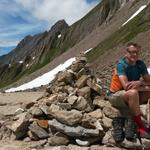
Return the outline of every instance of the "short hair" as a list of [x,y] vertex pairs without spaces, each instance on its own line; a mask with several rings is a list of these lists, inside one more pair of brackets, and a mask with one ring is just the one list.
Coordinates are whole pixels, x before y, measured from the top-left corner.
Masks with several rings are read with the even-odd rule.
[[137,48],[137,49],[141,49],[141,46],[136,43],[132,42],[131,42],[127,44],[126,50],[128,50],[130,46],[133,46]]

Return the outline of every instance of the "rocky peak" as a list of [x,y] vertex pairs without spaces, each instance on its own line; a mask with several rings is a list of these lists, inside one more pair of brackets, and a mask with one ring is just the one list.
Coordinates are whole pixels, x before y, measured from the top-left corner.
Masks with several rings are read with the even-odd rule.
[[28,35],[20,42],[19,43],[17,46],[19,48],[20,48],[26,45],[32,38],[32,36],[30,35]]
[[60,32],[60,31],[65,29],[69,27],[65,20],[60,20],[57,22],[51,27],[50,32],[53,33]]

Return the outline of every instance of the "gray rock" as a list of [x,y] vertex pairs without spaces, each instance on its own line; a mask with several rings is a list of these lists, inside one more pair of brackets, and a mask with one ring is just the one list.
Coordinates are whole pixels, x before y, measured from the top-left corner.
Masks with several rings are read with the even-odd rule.
[[103,108],[103,113],[109,118],[113,119],[113,118],[121,116],[120,111],[117,109],[111,106],[107,106]]
[[101,109],[97,109],[87,114],[93,118],[100,119],[103,117],[102,110]]
[[[52,117],[49,111],[49,107],[48,106],[44,104],[44,105],[39,106],[39,107],[43,112],[43,113],[47,115],[48,118],[52,118]],[[53,105],[53,104],[52,103],[52,105]]]
[[78,110],[83,111],[89,112],[93,110],[93,106],[91,101],[92,100],[88,99],[83,98],[85,97],[79,96],[77,100],[72,106],[72,108],[74,108]]
[[74,72],[78,73],[80,69],[81,70],[84,66],[83,63],[79,62],[74,62],[71,66],[71,70]]
[[33,116],[34,117],[40,117],[44,115],[43,111],[38,107],[32,107],[29,111]]
[[68,94],[71,94],[74,90],[74,88],[69,85],[65,85],[64,88],[64,92]]
[[49,96],[46,102],[50,104],[57,102],[57,94],[51,94],[50,97]]
[[51,85],[49,85],[46,89],[46,91],[48,94],[52,94]]
[[26,111],[22,108],[18,108],[17,110],[16,108],[15,115],[18,115]]
[[84,128],[80,126],[73,127],[69,126],[66,125],[59,122],[55,119],[51,120],[49,120],[49,123],[50,127],[56,129],[56,130],[61,132],[71,137],[81,137],[81,136],[85,137],[89,137],[93,136],[95,137],[97,136],[100,137],[98,136],[103,137],[104,135],[104,133],[103,132],[99,132],[99,130],[97,129],[90,129]]
[[150,140],[146,139],[142,139],[142,142],[145,150],[149,150],[150,148]]
[[58,93],[57,96],[57,101],[62,103],[66,101],[67,94],[65,93]]
[[105,135],[102,140],[102,144],[106,145],[107,146],[115,146],[116,144],[116,143],[112,135],[112,131],[110,130],[106,132]]
[[96,83],[91,79],[88,79],[87,81],[87,85],[92,89],[97,92],[97,93],[101,95],[102,94],[102,90],[101,86]]
[[94,118],[87,114],[84,114],[83,116],[81,125],[86,128],[90,128],[95,129],[96,128],[95,123],[97,121],[96,118]]
[[76,87],[81,88],[85,86],[87,81],[89,77],[88,75],[82,75],[77,81],[75,84]]
[[68,98],[67,100],[70,105],[72,105],[77,101],[78,97],[74,95],[69,97]]
[[30,145],[30,149],[34,150],[37,149],[35,150],[39,149],[43,149],[43,147],[47,142],[47,140],[45,138],[44,140],[40,140],[37,142],[33,143]]
[[67,145],[69,142],[69,140],[67,136],[63,134],[58,132],[59,133],[57,133],[53,136],[48,139],[48,141],[49,145],[54,146]]
[[18,118],[20,118],[16,121],[15,122],[12,126],[11,129],[14,133],[16,137],[16,139],[18,139],[23,138],[26,134],[28,130],[28,127],[30,123],[29,120],[31,117],[32,116],[27,113],[23,113],[19,115]]
[[83,75],[87,75],[87,70],[84,68],[82,68],[82,70],[81,68],[77,74],[77,78],[79,78]]
[[0,128],[0,140],[9,140],[13,138],[12,134],[12,130],[7,127],[6,125],[2,125]]
[[31,102],[24,102],[24,104],[22,104],[21,108],[25,109],[29,109],[36,103],[33,101]]
[[78,96],[81,96],[87,99],[90,98],[91,93],[91,89],[90,88],[86,86],[87,87],[84,87],[78,90],[77,93]]
[[104,116],[102,120],[103,124],[103,127],[106,129],[108,129],[112,127],[112,119],[108,118],[109,117]]
[[146,105],[140,105],[140,108],[142,116],[146,119],[147,119],[147,114],[148,110]]
[[67,125],[74,126],[72,125],[76,125],[80,123],[82,118],[82,113],[80,111],[74,110],[69,111],[63,110],[58,110],[60,111],[54,110],[52,112],[51,110],[51,115],[59,121]]
[[61,72],[58,76],[58,77],[57,81],[60,82],[65,82],[67,84],[72,84],[73,82],[73,74],[67,71],[63,72]]
[[68,103],[57,103],[57,104],[61,109],[66,110],[71,110],[71,105]]
[[104,99],[104,98],[100,96],[96,96],[93,101],[93,105],[94,105],[102,109],[106,106],[111,106],[110,102],[105,100]]
[[29,130],[27,133],[28,136],[30,140],[31,142],[31,140],[38,141],[40,139],[36,136],[38,135],[36,135],[32,132]]
[[44,129],[38,126],[36,122],[32,123],[29,127],[29,128],[32,133],[33,134],[40,139],[44,139],[49,137],[49,136],[48,132]]

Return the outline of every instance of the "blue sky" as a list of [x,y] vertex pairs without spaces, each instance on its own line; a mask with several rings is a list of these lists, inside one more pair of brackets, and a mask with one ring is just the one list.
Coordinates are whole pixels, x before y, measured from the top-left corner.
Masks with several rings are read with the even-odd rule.
[[74,23],[76,21],[81,18],[97,4],[101,1],[99,0],[0,0],[0,56],[5,54],[7,53],[15,47],[18,43],[20,41],[26,36],[30,34],[31,35],[32,35],[49,30],[54,23],[61,19],[65,19],[68,24],[70,25]]

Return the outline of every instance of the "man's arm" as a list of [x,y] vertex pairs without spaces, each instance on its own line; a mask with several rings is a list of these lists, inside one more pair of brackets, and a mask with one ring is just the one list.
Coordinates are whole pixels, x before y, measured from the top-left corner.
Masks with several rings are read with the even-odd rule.
[[143,85],[150,85],[150,74],[147,74],[142,77],[144,79],[142,81]]
[[130,83],[125,75],[120,75],[119,78],[120,81],[125,91],[126,89],[126,91],[132,89],[137,89],[141,86],[142,86],[143,83],[139,80],[137,81],[130,81]]
[[121,75],[120,74],[119,79],[122,85],[124,90],[127,90],[127,86],[129,82],[128,81],[127,77],[125,75]]

